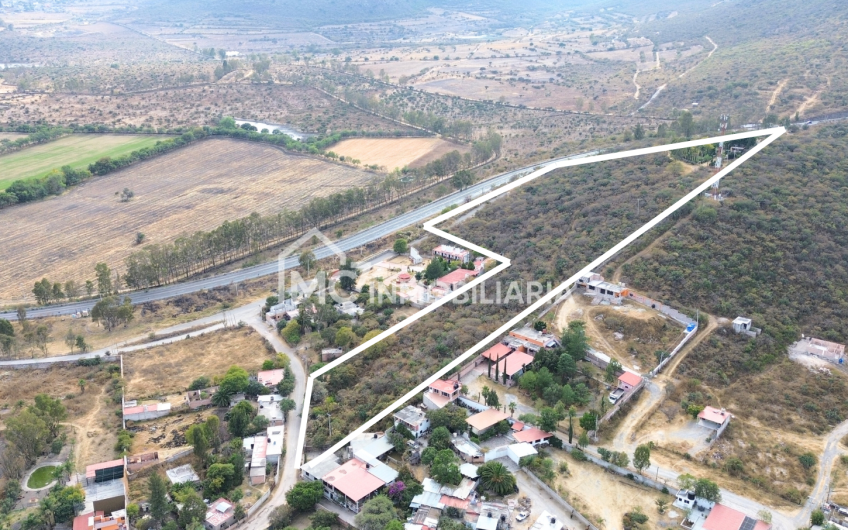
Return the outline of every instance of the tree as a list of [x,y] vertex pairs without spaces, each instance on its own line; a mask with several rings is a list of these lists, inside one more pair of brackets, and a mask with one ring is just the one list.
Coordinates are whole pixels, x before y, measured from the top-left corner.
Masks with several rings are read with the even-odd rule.
[[517,407],[517,405],[515,401],[511,401],[508,405],[508,409],[509,407],[511,417],[513,417],[516,409]]
[[79,293],[79,287],[74,280],[69,280],[65,282],[64,287],[65,294],[70,301],[78,297]]
[[668,501],[664,499],[657,499],[655,502],[659,514],[663,514],[667,511]]
[[810,524],[814,526],[820,526],[824,524],[825,520],[825,516],[822,510],[817,508],[811,513]]
[[131,503],[126,506],[126,510],[127,516],[130,522],[133,523],[137,520],[140,513],[140,508],[138,504],[134,503]]
[[691,490],[694,488],[696,481],[695,477],[687,473],[685,473],[678,476],[677,481],[679,488],[683,490]]
[[93,294],[95,286],[94,284],[95,283],[90,280],[86,280],[85,285],[85,289],[87,294],[90,298]]
[[502,463],[496,461],[492,461],[481,465],[478,469],[478,473],[480,477],[480,484],[483,489],[502,496],[507,495],[513,492],[516,484],[515,478]]
[[450,449],[451,439],[451,433],[445,426],[440,426],[432,430],[432,432],[429,439],[428,446],[439,450]]
[[597,426],[596,423],[597,416],[591,412],[585,412],[579,421],[580,426],[587,432],[595,430]]
[[649,467],[650,465],[651,448],[650,444],[641,444],[634,450],[633,461],[633,465],[641,475],[642,469]]
[[120,324],[127,325],[133,318],[133,313],[134,309],[132,305],[129,297],[125,297],[122,303],[117,296],[107,296],[96,303],[92,309],[90,314],[93,321],[101,323],[107,331],[111,331]]
[[[193,448],[194,453],[201,461],[205,462],[207,458],[207,453],[210,446],[210,442],[207,430],[203,424],[196,424],[189,427],[185,434],[186,440]],[[185,522],[190,522],[190,518]]]
[[678,118],[678,125],[682,134],[687,138],[691,138],[694,131],[694,119],[691,113],[687,111],[683,111]]
[[215,463],[209,466],[204,484],[204,495],[210,498],[214,498],[222,494],[230,489],[234,486],[234,480],[236,476],[235,467],[232,463]]
[[564,351],[570,355],[574,361],[579,361],[584,359],[589,347],[587,338],[585,332],[585,323],[578,320],[574,320],[568,323],[568,328],[562,337],[562,344]]
[[567,415],[569,420],[568,437],[568,443],[572,445],[573,435],[573,420],[576,415],[576,409],[573,405],[568,408]]
[[181,503],[183,507],[179,510],[177,522],[181,528],[187,528],[190,523],[194,520],[204,520],[207,508],[200,495],[192,489],[188,489]]
[[393,247],[393,251],[397,254],[406,254],[408,251],[408,240],[401,238],[395,240]]
[[317,261],[317,260],[313,252],[308,249],[300,254],[299,259],[299,264],[307,270],[307,277],[310,273],[310,271]]
[[425,279],[430,280],[435,280],[443,276],[446,272],[444,264],[442,260],[438,257],[434,257],[430,262],[425,269],[424,274]]
[[451,180],[452,184],[459,190],[461,190],[469,186],[474,183],[475,179],[474,173],[469,170],[460,170],[455,173]]
[[604,380],[608,383],[612,383],[617,379],[618,373],[622,371],[622,366],[620,362],[615,359],[612,359],[605,369],[605,373]]
[[44,421],[51,439],[55,438],[58,434],[60,423],[67,418],[67,411],[61,400],[52,398],[46,394],[41,393],[35,396],[34,412]]
[[285,505],[281,505],[274,508],[271,512],[269,518],[269,528],[272,530],[281,530],[291,524],[294,516],[294,510],[291,506]]
[[586,432],[582,432],[579,437],[577,444],[581,449],[585,449],[589,444],[589,440],[588,436]]
[[46,422],[29,408],[5,420],[6,428],[4,432],[5,440],[16,447],[28,466],[33,464],[38,456],[44,451],[48,440],[49,431]]
[[430,467],[430,474],[433,479],[442,484],[454,485],[458,485],[462,479],[457,462],[457,458],[451,449],[446,449],[437,452],[433,461]]
[[356,343],[358,341],[358,337],[355,332],[353,332],[352,328],[346,326],[340,328],[336,333],[334,340],[335,344],[341,348],[345,348]]
[[452,403],[441,409],[433,410],[427,412],[427,417],[430,422],[431,428],[435,430],[438,426],[443,426],[452,432],[459,432],[464,431],[467,427],[466,419],[467,415],[464,409]]
[[89,346],[85,341],[84,337],[82,335],[78,335],[75,340],[75,343],[78,351],[82,353],[86,353],[88,351],[89,347]]
[[234,436],[242,438],[247,434],[248,427],[250,424],[255,414],[255,410],[249,402],[245,401],[241,401],[229,412],[228,431]]
[[230,396],[243,392],[247,389],[250,381],[248,372],[242,368],[237,366],[231,366],[219,384],[219,391],[223,391]]
[[156,523],[161,524],[170,510],[168,504],[166,495],[167,493],[167,488],[163,478],[159,474],[154,472],[150,476],[148,483],[149,494],[148,501],[150,504],[150,515]]
[[324,510],[318,510],[310,519],[312,528],[318,529],[319,528],[332,528],[340,525],[339,517],[337,513]]
[[234,516],[237,522],[243,520],[246,516],[246,512],[244,508],[241,504],[236,504],[234,508]]
[[361,530],[385,530],[391,521],[399,520],[393,505],[390,499],[383,495],[378,495],[363,504],[359,514],[355,515],[355,525]]
[[712,502],[719,502],[721,499],[720,489],[716,483],[708,479],[699,479],[695,481],[693,492],[696,496]]
[[8,320],[4,319],[0,319],[0,335],[14,336],[15,334],[13,326]]
[[106,263],[96,263],[95,270],[98,294],[102,297],[106,297],[112,295],[112,289],[111,270]]
[[216,392],[212,395],[211,402],[214,406],[222,408],[230,406],[230,400],[231,396],[219,388]]
[[280,408],[283,413],[284,421],[287,420],[288,413],[296,408],[296,402],[289,398],[283,398],[279,403]]
[[757,518],[761,521],[770,524],[772,523],[773,516],[771,512],[765,509],[760,509],[757,514]]
[[803,454],[798,457],[801,464],[805,469],[810,469],[814,467],[817,463],[817,458],[812,452],[808,452]]
[[541,430],[551,433],[555,432],[557,424],[559,420],[559,416],[556,410],[551,407],[543,407],[540,411],[540,419],[539,426]]
[[286,494],[287,503],[297,511],[304,512],[312,511],[323,495],[323,484],[319,481],[309,481],[305,482],[299,482],[291,489]]
[[633,137],[637,140],[641,140],[645,137],[645,133],[644,128],[641,124],[637,124],[634,128],[633,133]]
[[39,305],[45,305],[50,302],[52,295],[52,285],[45,277],[41,281],[35,282],[34,287],[32,291]]

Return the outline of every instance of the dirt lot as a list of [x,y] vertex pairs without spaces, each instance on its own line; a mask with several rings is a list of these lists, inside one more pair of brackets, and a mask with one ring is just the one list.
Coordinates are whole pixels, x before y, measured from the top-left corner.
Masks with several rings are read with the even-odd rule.
[[[257,212],[263,214],[295,209],[313,198],[355,185],[363,185],[374,177],[371,173],[305,156],[288,155],[270,146],[219,139],[211,139],[91,181],[51,200],[27,204],[0,213],[0,221],[5,229],[0,239],[0,261],[10,265],[0,270],[0,296],[5,304],[32,299],[31,289],[34,282],[45,276],[54,281],[75,280],[79,286],[93,277],[94,264],[102,261],[119,270],[126,256],[137,249],[135,239],[138,232],[144,233],[146,243],[159,244],[171,241],[182,234],[215,228],[224,221]],[[125,188],[133,190],[136,197],[123,204],[115,194]]]
[[[12,370],[0,372],[0,419],[11,412],[10,408],[21,399],[26,404],[31,404],[36,394],[45,393],[55,398],[62,398],[69,415],[66,423],[70,428],[69,435],[76,440],[75,454],[78,466],[109,459],[114,457],[114,444],[117,439],[118,417],[111,412],[120,409],[120,404],[115,404],[110,393],[112,377],[109,373],[109,364],[92,367],[56,367],[46,370]],[[86,379],[85,391],[81,392],[78,381]]]
[[664,515],[660,515],[656,509],[655,500],[662,498],[670,503],[674,499],[669,495],[664,495],[656,490],[638,485],[623,477],[606,472],[597,465],[587,462],[578,462],[561,451],[551,451],[556,463],[564,460],[569,464],[570,476],[559,475],[555,483],[565,499],[596,525],[601,517],[606,522],[601,528],[619,528],[624,514],[639,506],[649,518],[648,528],[668,527],[680,522],[682,514],[679,510],[676,518],[671,517],[673,508]]
[[174,343],[128,354],[124,358],[125,378],[128,398],[135,399],[183,392],[194,379],[202,375],[212,378],[217,375],[223,375],[230,366],[237,365],[249,371],[258,371],[263,361],[272,357],[266,348],[264,339],[249,327],[209,333]]
[[332,147],[332,151],[343,156],[358,159],[365,165],[375,164],[391,171],[396,168],[421,166],[451,151],[456,150],[463,152],[467,151],[467,146],[435,138],[355,138],[342,141]]
[[682,338],[683,329],[654,310],[626,301],[620,306],[591,306],[591,298],[575,292],[558,308],[556,319],[556,327],[560,330],[566,329],[569,320],[583,320],[586,324],[586,331],[591,346],[617,359],[625,366],[641,372],[647,371],[657,365],[656,350],[670,352]]

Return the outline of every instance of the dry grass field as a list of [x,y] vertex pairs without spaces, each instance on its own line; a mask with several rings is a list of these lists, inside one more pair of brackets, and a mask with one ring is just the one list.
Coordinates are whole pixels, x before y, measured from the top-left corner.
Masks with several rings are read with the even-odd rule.
[[[119,427],[118,418],[111,411],[120,409],[120,404],[115,404],[109,392],[112,377],[108,371],[108,363],[97,367],[56,366],[46,370],[18,370],[0,371],[0,419],[14,412],[6,407],[13,407],[20,399],[28,406],[37,394],[42,393],[61,399],[68,412],[68,418],[65,422],[69,429],[69,435],[75,439],[75,452],[77,467],[114,458],[114,445]],[[85,391],[81,392],[78,383],[81,378],[87,381]]]
[[266,348],[264,339],[249,327],[208,333],[166,345],[131,353],[124,356],[124,373],[128,398],[135,399],[183,392],[195,378],[204,375],[211,378],[217,375],[223,375],[230,366],[237,365],[251,372],[259,371],[263,361],[273,357]]
[[[0,222],[5,229],[0,238],[0,262],[7,264],[0,273],[0,297],[4,304],[32,299],[31,289],[34,282],[46,276],[53,281],[75,280],[80,284],[93,277],[94,264],[102,261],[119,270],[126,256],[138,248],[134,241],[138,232],[145,233],[145,242],[160,244],[174,240],[178,235],[216,228],[225,220],[242,217],[254,212],[264,214],[297,208],[317,196],[323,196],[354,185],[363,185],[373,177],[372,173],[304,156],[289,155],[271,146],[220,139],[211,139],[91,181],[57,198],[23,205],[0,213]],[[136,194],[130,203],[122,203],[115,194],[128,187]]]
[[391,171],[396,168],[421,166],[451,151],[456,150],[463,152],[468,151],[466,146],[436,138],[395,138],[391,139],[377,138],[355,138],[344,140],[335,145],[330,149],[337,154],[358,159],[365,165],[375,164]]
[[15,140],[19,138],[26,136],[27,135],[22,133],[8,132],[0,132],[0,140]]

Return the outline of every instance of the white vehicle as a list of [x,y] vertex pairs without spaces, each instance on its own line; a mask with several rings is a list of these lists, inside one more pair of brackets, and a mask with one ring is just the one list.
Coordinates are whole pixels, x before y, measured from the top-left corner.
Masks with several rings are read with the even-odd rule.
[[625,390],[618,388],[617,388],[611,392],[609,398],[610,403],[614,404],[625,394]]
[[520,522],[523,521],[529,517],[529,512],[525,511],[523,511],[518,513],[516,517],[516,521]]

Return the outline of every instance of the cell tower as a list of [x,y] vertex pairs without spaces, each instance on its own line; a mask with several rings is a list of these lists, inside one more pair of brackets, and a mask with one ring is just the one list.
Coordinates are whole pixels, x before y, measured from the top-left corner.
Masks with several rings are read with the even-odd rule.
[[[724,142],[720,140],[716,153],[715,168],[716,172],[720,171],[722,166],[724,150]],[[723,199],[720,189],[720,181],[716,181],[713,185],[710,194],[711,198],[718,201],[722,201]],[[719,131],[722,136],[726,133],[729,117],[728,115],[721,115],[720,120],[720,126]]]

